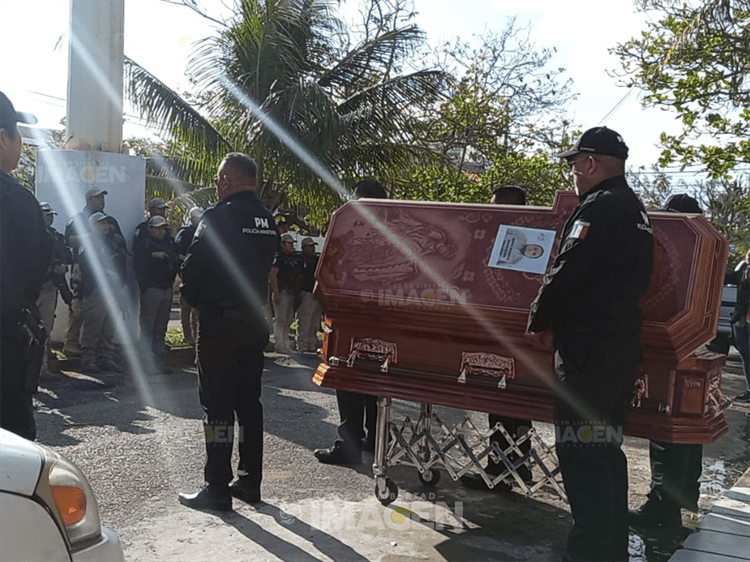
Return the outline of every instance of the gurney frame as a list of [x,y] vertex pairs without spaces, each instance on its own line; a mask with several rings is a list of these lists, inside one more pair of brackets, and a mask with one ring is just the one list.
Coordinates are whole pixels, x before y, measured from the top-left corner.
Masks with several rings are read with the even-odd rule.
[[[384,506],[392,503],[398,497],[398,487],[387,473],[389,466],[402,465],[417,468],[419,480],[425,485],[434,486],[440,481],[442,467],[455,482],[466,473],[475,472],[481,475],[490,490],[510,477],[524,495],[530,496],[543,488],[558,494],[562,499],[566,500],[561,481],[560,471],[554,451],[545,443],[533,427],[518,438],[513,438],[500,422],[487,430],[480,430],[468,416],[453,426],[448,426],[433,410],[432,404],[420,404],[419,418],[414,422],[407,415],[399,425],[391,420],[391,398],[379,397],[373,472],[375,480],[375,495]],[[539,467],[543,475],[537,482],[527,483],[517,474],[520,466]],[[487,473],[481,463],[487,457],[505,465],[505,470],[496,476]],[[503,450],[489,438],[496,431],[500,431],[510,445]],[[527,441],[531,441],[531,450],[524,455],[519,446]]]

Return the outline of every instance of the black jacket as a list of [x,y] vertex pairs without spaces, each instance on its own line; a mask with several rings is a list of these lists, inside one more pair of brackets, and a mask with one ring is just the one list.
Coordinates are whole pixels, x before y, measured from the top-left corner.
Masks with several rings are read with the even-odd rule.
[[180,256],[186,256],[193,239],[196,229],[195,225],[190,224],[181,228],[177,233],[174,240],[175,249]]
[[279,291],[283,290],[293,294],[297,295],[303,290],[305,261],[303,253],[298,251],[290,252],[278,251],[274,257],[272,265],[278,269],[277,280]]
[[750,307],[750,280],[747,279],[746,274],[748,266],[747,262],[743,260],[737,267],[734,273],[736,277],[737,289],[737,298],[734,311],[731,318],[732,322],[737,322],[746,316]]
[[231,195],[206,211],[197,230],[196,235],[181,269],[181,294],[190,305],[200,309],[200,338],[225,340],[234,336],[240,341],[251,340],[249,345],[262,349],[268,338],[268,329],[261,309],[266,300],[269,273],[274,254],[279,247],[279,236],[274,218],[252,191],[242,191]]
[[653,233],[649,218],[643,206],[622,176],[606,179],[583,195],[578,206],[567,220],[562,233],[560,250],[551,269],[546,275],[538,296],[532,304],[529,320],[529,332],[539,332],[547,329],[595,333],[638,334],[641,326],[640,298],[647,289],[653,266]]
[[[127,247],[122,231],[116,219],[110,215],[107,216],[109,227],[107,238],[109,244],[114,252],[113,257],[119,270],[126,271],[126,262],[128,254]],[[73,246],[70,242],[71,236],[76,236],[80,238],[91,234],[89,219],[92,213],[87,206],[82,211],[71,218],[66,225],[65,234],[64,233],[66,243],[72,248],[74,260],[78,264],[79,248]]]
[[[113,293],[117,294],[124,286],[126,275],[125,263],[122,258],[121,247],[109,236],[104,237],[95,232],[83,237],[75,253],[75,258],[80,267],[81,275],[79,290],[81,296],[86,297],[90,296],[96,288],[102,288],[102,283],[108,283]],[[103,276],[99,275],[99,271]]]
[[73,254],[70,247],[67,244],[63,235],[51,226],[47,230],[53,244],[53,250],[52,261],[49,269],[45,277],[45,281],[50,279],[53,275],[53,268],[60,265],[72,265],[73,261]]
[[[141,292],[148,288],[168,289],[172,287],[181,262],[180,258],[174,250],[173,245],[166,237],[159,239],[148,234],[135,248],[133,258],[134,270]],[[153,257],[154,252],[164,252],[167,256],[162,259]]]
[[37,299],[52,257],[52,241],[47,232],[43,215],[33,194],[22,186],[8,174],[0,170],[0,279],[1,283],[0,294],[2,305],[0,318],[4,330],[18,323],[23,305],[33,305]]

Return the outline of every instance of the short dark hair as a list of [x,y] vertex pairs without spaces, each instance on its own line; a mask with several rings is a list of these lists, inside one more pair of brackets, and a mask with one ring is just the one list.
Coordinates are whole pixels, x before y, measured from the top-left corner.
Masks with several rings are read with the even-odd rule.
[[5,130],[8,137],[10,141],[15,141],[16,139],[16,135],[21,133],[18,130],[17,126],[5,125],[1,126],[0,125],[0,129]]
[[252,179],[256,179],[257,171],[257,166],[254,160],[247,154],[239,152],[233,152],[227,154],[222,161],[224,165],[229,167]]
[[507,185],[498,187],[493,190],[493,203],[497,204],[526,205],[526,196],[525,191],[522,187],[515,185]]
[[372,198],[388,198],[386,191],[382,184],[378,181],[374,179],[369,178],[360,181],[355,185],[355,189],[353,193],[353,199]]

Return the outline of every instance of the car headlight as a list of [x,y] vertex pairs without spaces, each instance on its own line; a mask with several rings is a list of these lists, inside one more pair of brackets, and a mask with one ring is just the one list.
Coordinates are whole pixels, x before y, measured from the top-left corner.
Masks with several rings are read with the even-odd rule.
[[52,514],[69,542],[70,550],[75,552],[99,541],[101,537],[101,522],[95,497],[88,481],[81,471],[72,463],[56,453],[45,449],[45,462],[35,494],[43,499],[53,513]]

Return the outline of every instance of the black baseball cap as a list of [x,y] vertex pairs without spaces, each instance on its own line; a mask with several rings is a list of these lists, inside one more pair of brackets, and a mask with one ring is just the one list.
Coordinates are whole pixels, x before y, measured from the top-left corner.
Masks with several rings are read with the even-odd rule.
[[686,213],[691,213],[702,214],[702,210],[697,200],[688,194],[681,193],[672,195],[668,198],[664,205],[660,210],[664,211]]
[[0,128],[7,130],[15,130],[16,124],[19,122],[27,124],[33,124],[37,123],[37,119],[33,114],[16,111],[12,103],[6,95],[2,92],[0,92]]
[[571,150],[557,154],[556,157],[565,159],[578,154],[586,154],[612,156],[624,160],[628,158],[628,148],[620,134],[606,127],[594,127],[583,133]]

